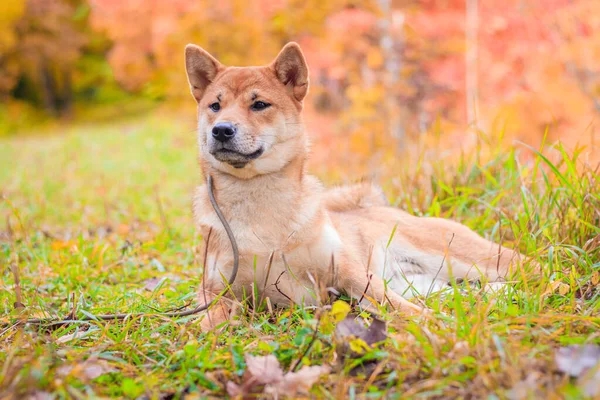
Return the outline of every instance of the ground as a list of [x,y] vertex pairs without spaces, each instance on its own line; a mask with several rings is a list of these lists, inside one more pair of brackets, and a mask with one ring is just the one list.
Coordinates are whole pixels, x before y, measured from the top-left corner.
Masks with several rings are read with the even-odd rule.
[[[428,147],[387,166],[379,177],[391,202],[415,214],[440,216],[459,220],[487,237],[518,248],[542,265],[542,275],[531,274],[527,263],[504,288],[494,291],[483,283],[457,282],[445,292],[422,299],[433,311],[431,317],[402,317],[391,309],[380,312],[387,325],[385,342],[371,346],[354,345],[352,354],[332,332],[339,319],[326,303],[316,309],[255,307],[243,307],[239,318],[213,333],[202,333],[196,316],[175,319],[157,316],[135,317],[119,322],[76,323],[56,328],[17,325],[20,317],[81,317],[114,312],[150,312],[193,306],[201,280],[203,257],[196,251],[202,238],[195,234],[191,216],[191,192],[202,179],[197,165],[192,122],[155,116],[145,119],[107,125],[79,126],[0,140],[0,274],[0,364],[0,398],[82,398],[86,397],[171,398],[223,397],[229,385],[246,383],[249,356],[274,354],[284,371],[309,366],[326,366],[331,372],[322,374],[308,394],[300,392],[289,395],[328,398],[402,397],[473,398],[581,398],[584,390],[581,381],[565,376],[555,364],[556,349],[572,344],[599,343],[600,273],[600,175],[585,163],[585,151],[548,148],[542,154],[520,143],[509,149],[482,141],[478,150],[450,157],[440,148]],[[332,176],[320,169],[320,177],[328,182]]]

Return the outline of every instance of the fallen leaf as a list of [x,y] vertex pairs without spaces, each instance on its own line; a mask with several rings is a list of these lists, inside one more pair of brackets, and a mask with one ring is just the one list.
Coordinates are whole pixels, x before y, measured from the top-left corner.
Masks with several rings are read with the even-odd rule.
[[56,374],[61,377],[65,377],[69,375],[84,377],[91,381],[105,374],[118,371],[114,368],[107,362],[108,361],[95,359],[89,359],[84,362],[79,364],[63,365],[56,370]]
[[231,398],[235,398],[240,397],[244,395],[244,391],[241,386],[229,380],[226,384],[226,389],[227,393]]
[[229,396],[234,397],[255,397],[262,392],[270,394],[274,396],[292,396],[302,394],[307,394],[315,382],[324,374],[330,371],[329,366],[304,366],[297,372],[292,372],[284,373],[277,359],[274,355],[266,356],[245,356],[247,367],[240,385],[230,381],[226,385],[226,389]]
[[73,366],[71,365],[62,365],[56,369],[56,375],[60,377],[64,377],[69,375],[73,369]]
[[151,292],[155,290],[157,286],[161,283],[162,278],[153,277],[155,278],[150,278],[145,280],[142,282],[144,285],[143,289]]
[[336,327],[335,332],[336,339],[341,340],[352,337],[359,338],[366,333],[366,328],[362,325],[355,321],[355,315],[348,315],[345,319],[338,323]]
[[36,391],[27,398],[30,400],[50,400],[54,399],[54,396],[50,393],[42,391]]
[[518,382],[508,393],[508,398],[511,400],[522,400],[536,398],[542,398],[544,394],[540,392],[540,382],[539,384],[540,377],[538,372],[534,371],[534,372],[528,374],[526,378]]
[[[348,315],[345,319],[337,324],[334,334],[334,340],[336,343],[336,352],[340,361],[349,358],[360,358],[367,352],[377,343],[384,341],[387,337],[387,330],[385,322],[374,318],[369,327],[365,327],[362,323],[358,322],[355,315]],[[364,361],[361,365],[356,367],[354,373],[360,370],[364,371],[369,368],[369,364],[377,364],[376,360]]]
[[597,398],[600,394],[600,364],[596,366],[596,371],[593,373],[584,375],[578,380],[578,384],[582,389],[585,395],[591,398]]
[[387,327],[385,322],[381,320],[374,318],[371,324],[368,328],[366,334],[362,339],[369,345],[372,345],[384,341],[387,337]]
[[575,345],[559,348],[555,354],[555,359],[558,369],[562,372],[573,377],[579,377],[589,370],[600,364],[600,346],[591,344],[585,345]]
[[378,319],[374,318],[371,324],[368,328],[356,321],[356,316],[349,315],[343,320],[337,324],[335,332],[336,341],[349,341],[353,338],[362,339],[368,346],[384,341],[387,337],[387,330],[385,322]]
[[246,372],[259,384],[279,383],[283,378],[283,372],[277,359],[274,355],[269,355],[267,356],[247,356],[246,361],[247,367]]
[[266,388],[266,392],[275,395],[304,394],[304,395],[308,394],[313,385],[317,382],[322,375],[329,373],[330,369],[328,366],[304,366],[297,372],[292,372],[285,374],[282,381],[274,385],[270,385]]
[[106,361],[102,360],[95,361],[87,361],[83,368],[83,372],[86,377],[91,380],[95,379],[102,375],[112,372],[117,372],[117,370],[109,365]]

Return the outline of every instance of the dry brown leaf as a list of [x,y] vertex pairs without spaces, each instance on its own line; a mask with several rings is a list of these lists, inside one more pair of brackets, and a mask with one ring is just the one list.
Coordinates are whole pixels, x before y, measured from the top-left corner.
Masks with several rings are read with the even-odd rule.
[[254,396],[262,392],[277,396],[281,395],[292,396],[300,394],[307,394],[313,385],[319,378],[322,375],[330,371],[329,366],[305,366],[297,372],[292,372],[284,373],[277,359],[273,354],[266,356],[246,356],[246,361],[247,367],[243,377],[243,382],[239,385],[231,381],[226,384],[226,389],[229,396],[234,397],[247,397]]
[[334,334],[334,338],[337,344],[337,352],[340,357],[349,356],[360,356],[351,350],[351,342],[356,339],[362,340],[366,345],[370,346],[383,341],[387,338],[387,328],[385,322],[374,318],[372,324],[367,328],[361,323],[357,321],[357,316],[353,315],[349,315],[337,325]]
[[86,378],[88,380],[92,380],[97,378],[102,375],[112,372],[117,372],[117,369],[113,368],[106,360],[89,359],[81,364],[64,365],[56,370],[57,375],[63,377],[70,375],[72,375]]
[[367,345],[372,345],[376,343],[384,341],[387,337],[387,331],[385,322],[374,318],[370,326],[367,328],[356,320],[356,315],[349,315],[337,325],[335,331],[335,336],[337,341],[350,340],[357,338],[362,339]]
[[106,361],[102,360],[98,360],[89,362],[91,361],[86,362],[83,368],[83,373],[88,379],[92,380],[102,375],[112,372],[116,372],[117,370],[109,365]]
[[600,364],[600,346],[591,344],[585,345],[573,345],[566,347],[559,348],[555,354],[555,359],[558,369],[562,372],[573,377],[580,377],[589,370]]
[[600,346],[591,344],[585,345],[574,345],[558,349],[555,355],[556,364],[560,371],[572,377],[577,378],[577,384],[582,390],[586,396],[593,397],[600,395]]
[[329,373],[330,369],[328,366],[304,366],[297,372],[292,372],[285,374],[282,381],[274,385],[270,385],[266,388],[266,392],[275,395],[304,394],[304,395],[308,394],[313,385],[317,382],[322,375]]
[[596,366],[595,371],[590,371],[591,373],[586,374],[578,379],[578,384],[582,389],[585,395],[591,398],[597,398],[597,396],[600,396],[600,364]]
[[47,392],[41,391],[37,391],[27,397],[28,400],[50,400],[55,399],[53,395]]
[[246,361],[247,367],[246,371],[257,384],[264,384],[277,383],[283,380],[284,375],[277,358],[273,355],[266,356],[247,356]]
[[511,400],[523,400],[535,398],[542,398],[544,394],[540,392],[540,383],[539,385],[540,374],[535,371],[528,374],[526,378],[518,382],[508,393],[508,398]]
[[153,277],[155,278],[150,278],[143,281],[142,283],[144,283],[143,289],[151,292],[154,291],[161,281],[161,278]]
[[245,393],[243,388],[235,383],[231,381],[230,381],[226,383],[226,389],[227,393],[231,398],[235,398],[242,397]]

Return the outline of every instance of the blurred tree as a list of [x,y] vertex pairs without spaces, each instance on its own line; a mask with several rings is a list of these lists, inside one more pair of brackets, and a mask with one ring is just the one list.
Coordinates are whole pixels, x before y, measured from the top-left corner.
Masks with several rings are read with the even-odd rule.
[[85,0],[11,0],[0,5],[0,66],[4,72],[0,77],[0,99],[8,100],[13,99],[44,108],[50,114],[56,116],[70,115],[75,96],[82,98],[97,97],[99,89],[108,87],[112,79],[110,72],[106,70],[105,54],[109,44],[102,36],[92,31],[88,20],[89,8]]
[[24,0],[16,0],[12,1],[5,1],[0,4],[0,70],[2,70],[2,74],[0,74],[0,100],[6,100],[12,88],[15,86],[18,75],[18,66],[13,57],[17,43],[17,37],[15,29],[16,24],[23,14],[25,9],[25,4]]
[[14,64],[18,66],[19,78],[12,90],[13,96],[43,104],[48,111],[55,115],[60,115],[70,112],[73,97],[72,78],[75,64],[81,56],[81,50],[86,42],[86,38],[77,27],[73,17],[77,3],[57,0],[26,0],[24,12],[14,26],[16,39],[16,43],[8,57]]
[[390,142],[433,131],[463,136],[468,124],[486,131],[508,124],[509,131],[530,142],[539,141],[549,124],[554,132],[591,131],[587,127],[600,106],[600,2],[596,0],[363,0],[258,0],[251,3],[241,0],[222,0],[214,4],[198,0],[10,0],[0,4],[0,101],[16,98],[44,106],[54,114],[68,113],[74,97],[91,101],[111,101],[119,96],[105,94],[117,82],[123,90],[147,98],[176,100],[189,98],[182,60],[182,48],[191,41],[205,47],[226,65],[255,65],[269,62],[285,42],[293,39],[302,45],[310,66],[313,109],[338,121],[339,134],[349,137],[349,149],[367,156],[391,157],[397,154]]

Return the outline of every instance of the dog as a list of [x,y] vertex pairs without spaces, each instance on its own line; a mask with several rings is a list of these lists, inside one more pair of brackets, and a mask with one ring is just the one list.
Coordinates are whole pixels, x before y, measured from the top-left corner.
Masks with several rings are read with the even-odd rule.
[[232,247],[221,223],[211,205],[206,185],[196,188],[193,205],[194,218],[202,236],[207,256],[200,296],[201,301],[217,300],[201,323],[203,328],[211,329],[230,318],[232,300],[251,295],[269,299],[275,305],[297,304],[314,305],[320,301],[319,286],[330,287],[349,296],[362,298],[364,303],[386,303],[408,315],[423,312],[422,308],[407,299],[417,294],[426,295],[447,285],[453,278],[503,280],[520,258],[520,254],[485,239],[464,225],[446,219],[417,217],[388,205],[381,189],[369,182],[326,190],[316,178],[307,174],[308,139],[302,120],[303,101],[309,90],[309,70],[299,44],[288,42],[270,65],[256,67],[226,67],[200,47],[190,44],[185,48],[185,65],[191,92],[197,103],[199,162],[205,176],[212,175],[214,195],[233,231],[239,248],[240,261],[237,279],[223,297],[233,265]]

